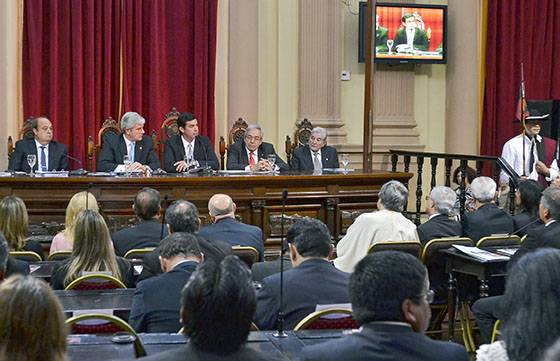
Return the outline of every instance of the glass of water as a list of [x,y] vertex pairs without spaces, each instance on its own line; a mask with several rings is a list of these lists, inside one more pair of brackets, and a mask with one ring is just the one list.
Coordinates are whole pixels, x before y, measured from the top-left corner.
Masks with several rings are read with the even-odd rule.
[[132,163],[130,158],[129,155],[124,155],[123,158],[123,162],[125,170],[126,175],[127,177],[130,176],[130,171],[131,165]]
[[28,154],[27,157],[27,162],[30,167],[30,176],[34,176],[34,167],[36,163],[37,157],[35,154]]
[[271,171],[274,172],[275,172],[276,168],[275,170],[276,164],[275,166],[276,159],[276,155],[274,154],[270,154],[267,156],[267,160],[271,168]]
[[388,50],[388,54],[391,54],[392,52],[392,48],[394,44],[394,41],[392,39],[388,39],[387,42]]
[[341,157],[341,162],[343,166],[344,172],[347,173],[348,171],[348,166],[350,162],[350,159],[348,154],[342,154]]

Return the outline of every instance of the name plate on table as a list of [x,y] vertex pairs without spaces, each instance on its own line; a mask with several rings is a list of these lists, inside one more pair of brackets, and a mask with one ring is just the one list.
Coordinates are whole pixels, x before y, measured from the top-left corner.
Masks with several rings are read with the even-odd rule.
[[69,172],[67,171],[47,171],[41,172],[39,171],[35,173],[35,177],[40,177],[59,178],[65,178],[69,176]]

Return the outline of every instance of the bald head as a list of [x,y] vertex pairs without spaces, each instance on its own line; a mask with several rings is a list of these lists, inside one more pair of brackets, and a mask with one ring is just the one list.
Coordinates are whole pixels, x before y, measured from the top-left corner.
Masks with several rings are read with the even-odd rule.
[[217,220],[224,218],[234,218],[235,211],[236,207],[235,204],[230,196],[225,194],[216,194],[211,197],[208,204],[209,214]]

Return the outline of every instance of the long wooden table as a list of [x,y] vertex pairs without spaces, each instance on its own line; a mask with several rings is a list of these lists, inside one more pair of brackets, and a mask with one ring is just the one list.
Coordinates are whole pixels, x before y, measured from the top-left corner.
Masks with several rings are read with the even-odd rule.
[[88,189],[94,194],[112,231],[124,227],[135,221],[131,206],[135,195],[142,187],[151,187],[160,191],[162,198],[166,196],[169,202],[179,199],[186,199],[194,203],[199,209],[203,223],[209,222],[207,206],[208,199],[215,193],[225,193],[231,195],[237,206],[237,216],[241,221],[258,226],[263,229],[267,250],[278,249],[281,231],[282,190],[288,189],[286,212],[289,217],[285,225],[285,231],[296,216],[306,216],[322,220],[327,224],[335,240],[345,234],[347,228],[360,213],[375,209],[379,191],[382,185],[393,178],[406,184],[411,177],[412,173],[374,171],[368,172],[355,171],[347,174],[287,174],[223,175],[206,176],[194,175],[174,175],[143,177],[95,177],[87,176],[79,177],[57,178],[18,176],[0,178],[0,197],[11,195],[19,196],[25,201],[30,217],[30,222],[63,222],[66,205],[74,193]]

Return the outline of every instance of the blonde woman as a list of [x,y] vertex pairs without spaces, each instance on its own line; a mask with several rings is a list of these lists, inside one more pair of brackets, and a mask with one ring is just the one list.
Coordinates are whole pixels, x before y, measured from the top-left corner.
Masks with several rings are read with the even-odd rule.
[[116,257],[107,225],[102,217],[97,211],[91,209],[87,209],[78,214],[75,221],[73,237],[74,241],[72,256],[68,259],[61,262],[54,267],[53,273],[51,279],[51,286],[55,289],[63,289],[74,280],[82,275],[83,272],[110,272],[112,276],[117,278],[122,281],[129,287],[134,287],[133,274],[133,269],[131,264],[126,260],[120,257]]
[[14,196],[6,196],[0,202],[0,230],[4,235],[9,245],[11,251],[31,251],[35,252],[44,258],[42,246],[37,241],[27,240],[28,234],[28,216],[25,204],[21,198]]
[[82,211],[86,209],[92,209],[99,212],[98,204],[94,195],[90,192],[82,191],[83,192],[76,193],[70,200],[66,209],[65,224],[65,229],[54,237],[50,249],[50,253],[61,251],[72,251],[73,245],[73,235],[76,216]]
[[0,285],[0,338],[0,360],[21,361],[66,361],[66,339],[68,332],[65,322],[66,318],[57,297],[47,284],[41,280],[33,277],[17,275],[4,280]]

